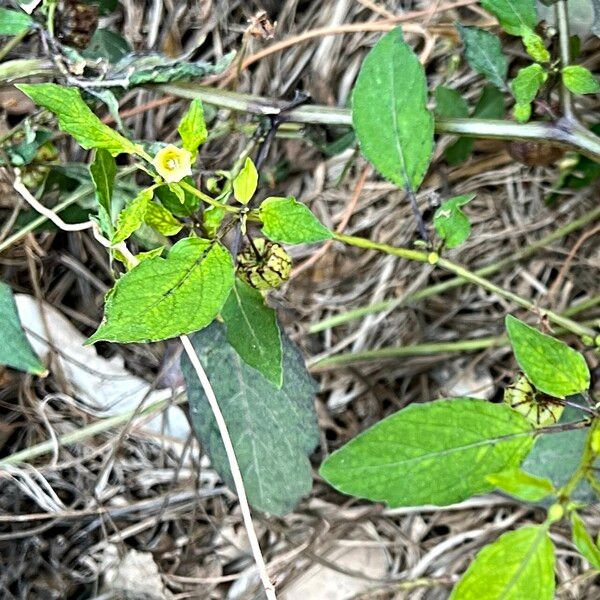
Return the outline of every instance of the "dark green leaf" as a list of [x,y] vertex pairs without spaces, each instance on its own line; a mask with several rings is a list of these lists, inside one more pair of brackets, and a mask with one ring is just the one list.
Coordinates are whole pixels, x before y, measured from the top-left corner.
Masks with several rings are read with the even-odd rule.
[[434,94],[436,106],[434,111],[438,117],[455,118],[466,118],[469,114],[469,108],[467,102],[458,91],[444,86],[438,86],[435,90]]
[[429,165],[432,153],[434,127],[432,115],[427,108],[427,83],[423,69],[412,49],[404,42],[401,30],[397,28],[383,36],[365,59],[356,82],[352,97],[352,119],[362,152],[381,174],[399,187],[416,190],[422,181]]
[[587,531],[584,523],[580,516],[574,511],[571,514],[572,534],[573,542],[583,557],[589,562],[591,566],[597,570],[600,570],[600,549]]
[[84,149],[99,148],[104,148],[114,156],[123,153],[135,154],[138,148],[135,144],[103,123],[99,119],[84,102],[76,88],[69,88],[50,83],[41,83],[39,84],[17,84],[16,86],[36,103],[57,115],[60,128],[74,138]]
[[281,339],[275,311],[266,305],[262,294],[237,278],[228,299],[221,312],[226,327],[227,339],[246,363],[256,369],[267,379],[277,387],[281,387],[283,379]]
[[590,383],[590,373],[583,356],[562,342],[527,325],[511,315],[506,316],[506,327],[516,360],[527,377],[538,390],[555,397],[562,398],[566,396],[588,390]]
[[475,197],[475,194],[465,194],[450,199],[444,202],[436,211],[434,215],[434,225],[437,232],[441,239],[445,241],[446,247],[450,249],[459,246],[467,240],[471,230],[470,222],[468,218],[460,208],[465,205]]
[[555,492],[554,487],[549,479],[537,477],[526,472],[519,468],[514,468],[502,472],[489,475],[486,478],[490,483],[500,490],[523,501],[530,502],[537,502],[547,497]]
[[332,485],[342,492],[376,501],[383,501],[393,507],[429,504],[446,505],[463,500],[474,494],[489,491],[492,487],[485,479],[486,475],[519,465],[533,445],[532,429],[527,420],[506,406],[470,398],[455,398],[410,406],[378,423],[332,454],[322,465],[319,473]]
[[86,343],[104,340],[126,343],[158,341],[197,331],[210,324],[220,311],[230,292],[234,277],[234,268],[230,253],[220,244],[197,238],[187,238],[175,244],[166,259],[156,257],[145,260],[120,278],[106,297],[105,315],[100,327]]
[[481,5],[487,10],[496,16],[501,26],[506,32],[516,36],[522,35],[523,29],[527,29],[531,30],[535,29],[537,22],[536,4],[534,0],[481,0]]
[[[183,191],[183,195],[180,196],[170,189],[169,186],[164,185],[157,188],[155,193],[162,205],[174,215],[178,217],[189,217],[198,211],[199,205],[199,201],[198,197],[177,185],[179,190]],[[191,177],[187,177],[182,180],[193,186],[195,185]],[[182,196],[183,202],[181,200]]]
[[24,12],[4,8],[0,8],[0,35],[4,35],[11,36],[20,34],[28,30],[34,23],[30,16]]
[[476,106],[473,115],[475,118],[486,119],[500,119],[504,118],[505,106],[504,96],[500,90],[494,86],[488,85],[483,89]]
[[[292,510],[300,498],[310,492],[312,481],[309,457],[319,440],[319,434],[314,406],[315,384],[305,368],[303,359],[296,347],[286,336],[282,336],[284,381],[282,388],[277,388],[257,371],[245,363],[227,341],[224,327],[217,322],[206,329],[192,336],[193,345],[212,384],[231,437],[244,481],[249,501],[254,508],[277,515],[282,515]],[[185,357],[182,361],[194,429],[213,465],[229,487],[234,487],[223,445],[212,412],[189,359]]]
[[112,220],[112,198],[116,173],[117,169],[114,157],[106,150],[102,149],[98,149],[95,154],[95,158],[89,168],[96,195],[98,206],[99,220],[103,231],[110,239],[114,234],[114,228]]
[[197,98],[192,101],[187,111],[184,115],[178,127],[178,131],[182,141],[183,148],[187,149],[194,157],[199,146],[206,141],[208,134],[204,116],[204,112],[201,100]]
[[500,41],[496,36],[487,31],[474,27],[467,27],[457,24],[457,28],[460,34],[464,44],[466,58],[471,68],[485,77],[499,89],[504,91],[507,89],[505,83],[508,67],[506,56],[502,52]]
[[13,297],[11,288],[3,282],[0,283],[0,365],[6,365],[15,369],[39,375],[45,373],[46,369],[35,353],[26,337],[21,325]]
[[323,241],[333,237],[329,229],[322,225],[308,208],[290,196],[286,198],[272,197],[265,199],[260,206],[259,215],[263,225],[262,231],[266,237],[273,241],[291,244],[312,243]]
[[554,548],[545,526],[526,526],[504,534],[493,543],[483,548],[453,590],[449,600],[553,600],[555,584],[554,567],[555,560]]
[[85,58],[94,59],[104,59],[111,63],[116,63],[130,53],[131,49],[127,41],[120,35],[107,29],[100,28],[95,31],[88,45],[82,54]]

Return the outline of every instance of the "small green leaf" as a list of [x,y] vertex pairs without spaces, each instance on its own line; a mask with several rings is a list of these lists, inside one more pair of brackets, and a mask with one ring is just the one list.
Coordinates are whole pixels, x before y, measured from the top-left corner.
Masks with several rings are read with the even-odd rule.
[[213,206],[204,211],[203,216],[203,223],[202,221],[203,228],[207,236],[211,237],[211,238],[215,236],[223,220],[227,213],[223,208],[217,206]]
[[543,39],[532,30],[528,28],[523,28],[522,34],[523,42],[527,52],[535,61],[545,63],[550,62],[551,56],[544,44]]
[[273,241],[291,244],[313,243],[323,241],[334,237],[329,229],[322,225],[308,208],[290,196],[286,198],[272,197],[265,199],[260,206],[259,215],[263,225],[262,231],[266,237]]
[[173,183],[168,183],[167,186],[170,192],[176,197],[180,204],[180,205],[184,205],[186,201],[186,197],[185,190],[180,186],[178,182]]
[[[223,325],[216,322],[209,327],[191,337],[196,352],[212,384],[232,440],[250,504],[256,509],[280,516],[292,510],[300,498],[310,492],[312,484],[311,466],[309,457],[320,440],[314,404],[316,386],[306,369],[303,358],[297,348],[286,336],[282,335],[284,382],[279,389],[256,370],[245,363],[227,340]],[[182,361],[192,421],[197,435],[213,466],[232,490],[233,482],[222,440],[211,409],[187,355]]]
[[199,146],[206,141],[208,134],[204,116],[203,106],[200,99],[194,99],[191,103],[187,111],[184,115],[178,127],[178,131],[182,140],[183,148],[187,149],[194,156]]
[[262,293],[237,278],[221,313],[226,326],[227,339],[246,363],[256,369],[274,385],[280,389],[283,380],[281,339],[275,311],[266,305]]
[[363,154],[383,176],[399,187],[416,190],[422,182],[430,162],[433,147],[434,127],[433,118],[427,107],[427,84],[423,68],[410,46],[404,42],[401,30],[397,27],[382,37],[364,60],[353,91],[352,100],[352,121]]
[[527,103],[523,104],[516,103],[513,108],[513,115],[516,121],[520,123],[525,123],[530,119],[532,111],[531,104]]
[[531,110],[529,106],[537,95],[541,87],[548,77],[547,73],[543,67],[537,63],[533,63],[527,67],[520,69],[516,77],[511,83],[511,89],[516,101],[516,106],[513,113],[518,121],[521,122],[528,120]]
[[563,342],[544,334],[522,322],[511,315],[507,315],[505,323],[508,334],[516,360],[527,377],[538,390],[555,397],[560,398],[588,390],[590,383],[590,372],[583,356],[568,346]]
[[471,230],[470,221],[460,208],[475,198],[475,194],[465,194],[450,199],[444,202],[436,211],[434,215],[434,226],[440,238],[444,240],[446,247],[450,249],[459,246],[467,240]]
[[469,114],[469,108],[467,102],[458,91],[444,86],[438,86],[435,90],[434,94],[436,106],[435,113],[438,117],[457,118],[466,118]]
[[81,98],[79,91],[75,88],[69,88],[50,83],[42,83],[38,84],[19,84],[15,86],[28,96],[37,104],[57,115],[60,129],[70,135],[85,149],[98,148],[104,148],[114,156],[123,153],[135,154],[138,150],[138,146],[100,121]]
[[320,473],[327,481],[341,492],[376,501],[382,501],[393,507],[429,504],[446,505],[461,501],[475,494],[489,491],[494,488],[484,479],[487,474],[518,466],[533,445],[532,428],[525,419],[507,406],[469,398],[453,398],[422,404],[414,404],[381,421],[329,456],[321,466]]
[[535,0],[481,0],[481,6],[496,16],[502,28],[508,33],[519,37],[525,29],[533,30],[537,23],[537,19],[536,4]]
[[124,343],[158,341],[197,331],[209,325],[220,311],[230,292],[234,278],[234,268],[230,253],[218,243],[198,238],[187,238],[175,243],[167,258],[155,257],[145,260],[120,278],[112,290],[107,294],[104,318],[98,330],[87,340],[86,344],[104,340]]
[[553,485],[549,479],[537,477],[526,472],[519,468],[514,468],[486,476],[487,481],[500,490],[525,502],[537,502],[556,492]]
[[154,193],[154,187],[143,189],[134,200],[126,207],[119,214],[116,231],[111,241],[113,244],[117,244],[125,240],[141,226],[144,221],[145,215]]
[[457,28],[460,34],[464,44],[466,58],[471,68],[485,77],[500,90],[504,91],[507,89],[505,81],[507,76],[508,66],[506,57],[502,52],[500,41],[496,36],[485,30],[474,27],[468,27],[457,24]]
[[[155,193],[162,205],[174,215],[178,217],[189,217],[198,211],[200,202],[198,197],[189,192],[177,184],[175,189],[183,191],[183,203],[181,200],[181,194],[173,192],[168,185],[162,185],[157,188]],[[194,184],[191,177],[187,177],[182,180],[193,186]]]
[[175,235],[180,232],[183,226],[181,222],[176,219],[168,210],[161,205],[152,202],[148,202],[143,219],[145,223],[163,235],[170,236]]
[[108,60],[109,63],[115,64],[132,52],[132,50],[127,40],[120,35],[108,29],[98,28],[94,33],[88,45],[81,54],[85,58],[94,60],[99,59]]
[[98,215],[102,230],[110,239],[114,235],[114,226],[112,220],[112,198],[116,173],[117,170],[115,158],[105,149],[97,149],[95,155],[94,159],[89,168],[91,177],[94,187],[98,204]]
[[587,531],[584,523],[580,516],[574,511],[571,514],[572,536],[575,545],[583,557],[589,562],[591,566],[597,570],[600,570],[600,549]]
[[555,560],[554,548],[546,528],[542,526],[527,526],[504,534],[494,542],[481,550],[453,590],[449,600],[553,600],[555,584],[554,567]]
[[587,69],[578,65],[572,65],[563,68],[561,72],[563,81],[565,85],[572,93],[579,94],[594,94],[600,92],[600,83],[596,77]]
[[0,8],[0,35],[12,36],[20,34],[28,30],[34,23],[30,16],[24,12],[4,8]]
[[486,119],[500,119],[504,118],[505,106],[504,94],[494,86],[488,85],[484,87],[476,105],[473,115],[475,118]]
[[46,369],[33,350],[25,334],[21,325],[11,289],[6,283],[0,281],[0,340],[0,364],[8,366],[18,370],[38,375],[45,373]]
[[235,199],[242,204],[246,205],[252,198],[257,188],[258,182],[258,173],[252,160],[247,156],[243,167],[233,181],[233,191]]

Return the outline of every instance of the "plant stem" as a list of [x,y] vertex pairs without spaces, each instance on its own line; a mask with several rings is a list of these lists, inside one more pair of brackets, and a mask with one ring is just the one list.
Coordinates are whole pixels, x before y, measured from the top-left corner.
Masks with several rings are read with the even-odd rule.
[[[419,300],[436,295],[465,284],[465,280],[459,277],[445,281],[425,288],[401,299],[385,300],[377,303],[362,307],[325,319],[312,325],[308,329],[308,333],[316,333],[340,325],[367,315],[385,311]],[[507,257],[477,270],[473,272],[480,276],[487,276],[498,272],[505,267],[511,265],[532,255],[540,249],[544,249],[551,243],[593,222],[600,217],[600,205],[589,212],[559,228],[537,241]],[[563,316],[571,316],[566,312]]]
[[438,265],[445,270],[453,273],[462,279],[507,299],[532,312],[546,317],[551,321],[563,327],[567,330],[579,336],[587,336],[595,339],[598,334],[595,330],[581,325],[565,317],[560,316],[552,311],[539,308],[535,304],[508,290],[503,289],[490,281],[449,260],[430,253],[395,247],[375,242],[368,239],[334,233],[334,238],[349,245],[378,251],[410,260]]
[[195,187],[186,182],[182,180],[178,184],[185,190],[199,198],[208,204],[220,209],[230,212],[235,213],[239,213],[240,209],[236,208],[236,207],[224,204],[203,193]]
[[[569,26],[568,9],[566,0],[558,0],[554,7],[559,37],[559,47],[562,69],[570,64],[570,39]],[[564,119],[568,121],[575,121],[575,116],[573,108],[571,93],[564,84],[561,77],[560,91],[561,111]]]
[[0,62],[10,53],[12,49],[16,47],[31,31],[31,29],[25,29],[25,30],[14,36],[0,49]]

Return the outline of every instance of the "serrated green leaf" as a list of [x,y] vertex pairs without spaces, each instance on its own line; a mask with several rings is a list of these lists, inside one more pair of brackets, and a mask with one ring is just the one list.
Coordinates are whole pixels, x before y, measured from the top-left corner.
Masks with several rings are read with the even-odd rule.
[[273,241],[291,244],[314,243],[333,238],[331,231],[320,223],[310,210],[305,206],[290,196],[286,198],[276,197],[269,197],[262,202],[259,211],[259,216],[263,224],[262,230],[265,236]]
[[582,519],[574,510],[571,514],[572,536],[575,545],[583,557],[589,562],[591,566],[597,570],[600,570],[600,549],[588,532]]
[[262,294],[237,278],[228,299],[223,307],[221,314],[226,326],[226,333],[228,341],[246,363],[257,370],[279,389],[283,382],[281,338],[275,311],[266,305]]
[[143,219],[145,223],[163,235],[168,236],[175,235],[181,231],[183,224],[179,221],[166,209],[162,206],[153,202],[149,202],[146,209]]
[[100,148],[105,149],[115,156],[121,153],[135,154],[138,150],[138,146],[100,121],[100,120],[83,101],[79,92],[76,88],[70,88],[50,83],[42,83],[38,84],[19,84],[15,86],[28,96],[37,104],[49,110],[57,116],[60,129],[70,135],[85,149]]
[[410,406],[376,424],[327,458],[321,467],[320,474],[333,486],[344,493],[387,503],[391,507],[429,504],[446,505],[461,501],[474,494],[490,491],[492,487],[485,479],[486,475],[519,465],[533,445],[532,427],[524,418],[506,406],[470,398],[454,398]]
[[[189,217],[198,211],[200,202],[198,197],[177,185],[175,189],[183,191],[183,203],[181,200],[181,194],[173,192],[168,185],[162,185],[157,188],[155,193],[162,205],[174,215],[178,217]],[[191,177],[187,177],[181,180],[193,186],[195,185]]]
[[519,37],[524,29],[534,29],[537,23],[537,16],[535,0],[481,0],[481,6],[496,16],[501,26],[506,32]]
[[22,328],[10,286],[0,281],[0,341],[0,365],[6,365],[12,368],[38,375],[45,373],[46,369],[33,350]]
[[516,360],[526,376],[538,390],[555,397],[560,398],[588,390],[590,383],[590,372],[583,356],[561,341],[542,333],[517,319],[511,315],[507,315],[505,322],[508,334]]
[[408,188],[415,191],[422,182],[430,162],[433,146],[434,125],[432,116],[427,107],[427,84],[423,68],[413,50],[404,42],[401,30],[397,28],[384,35],[365,58],[356,82],[352,97],[352,118],[356,134],[363,154],[382,175],[401,188]]
[[596,77],[586,68],[578,65],[572,65],[563,68],[561,72],[562,78],[565,85],[572,93],[579,94],[594,94],[600,92],[600,83]]
[[553,600],[555,584],[554,567],[554,548],[545,526],[528,526],[504,534],[493,543],[483,548],[453,590],[449,600]]
[[[312,482],[309,457],[319,440],[319,433],[314,406],[316,386],[306,369],[300,351],[286,336],[282,334],[284,379],[282,388],[277,388],[256,370],[245,363],[227,341],[224,326],[214,322],[210,327],[192,336],[192,343],[212,384],[232,440],[250,504],[257,509],[280,516],[292,510],[300,498],[310,492]],[[195,431],[213,466],[229,486],[234,487],[223,445],[213,414],[188,358],[182,359],[182,368],[185,378],[191,415]]]
[[547,48],[545,47],[543,39],[532,30],[528,28],[524,28],[522,35],[523,43],[529,56],[538,62],[550,62],[551,56]]
[[246,205],[252,198],[257,189],[258,181],[258,173],[254,164],[250,157],[247,157],[243,167],[233,181],[233,193],[236,200],[242,204]]
[[434,215],[434,226],[440,238],[444,240],[446,247],[450,249],[458,246],[467,240],[471,230],[470,221],[460,208],[475,198],[475,194],[465,194],[454,197],[444,202],[436,211]]
[[0,8],[0,35],[12,36],[20,34],[26,31],[34,24],[33,20],[29,15],[24,12],[4,8]]
[[496,36],[485,30],[475,27],[467,27],[457,23],[457,28],[463,41],[465,48],[465,56],[470,66],[477,72],[482,75],[498,88],[504,92],[507,88],[505,83],[508,69],[508,65],[506,57],[502,52],[500,41]]
[[95,155],[94,160],[90,165],[89,169],[91,178],[93,183],[98,204],[98,216],[103,233],[110,239],[114,234],[114,226],[112,220],[112,198],[116,173],[117,170],[115,158],[105,149],[97,149]]
[[204,116],[203,106],[201,100],[197,98],[192,101],[187,111],[184,115],[178,127],[178,131],[181,138],[183,147],[194,155],[200,145],[206,141],[208,134]]
[[154,186],[141,191],[135,199],[126,207],[122,210],[118,217],[116,232],[111,240],[114,245],[124,241],[142,225],[149,205],[153,197],[154,191]]
[[187,238],[176,243],[166,259],[156,257],[145,260],[120,278],[107,296],[104,318],[98,330],[87,340],[87,344],[102,340],[125,343],[158,341],[197,331],[210,324],[220,311],[230,292],[234,278],[234,268],[230,253],[218,243],[198,238]]
[[525,502],[537,502],[556,492],[552,483],[548,478],[541,478],[526,472],[519,468],[514,468],[497,473],[489,475],[486,478],[492,485],[500,490]]

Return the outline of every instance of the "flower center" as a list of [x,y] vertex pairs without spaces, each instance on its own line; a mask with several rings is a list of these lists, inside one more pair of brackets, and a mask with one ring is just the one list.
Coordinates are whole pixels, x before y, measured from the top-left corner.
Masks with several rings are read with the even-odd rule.
[[176,168],[177,166],[177,162],[175,159],[171,158],[166,161],[167,167],[167,168],[171,169],[171,170]]

